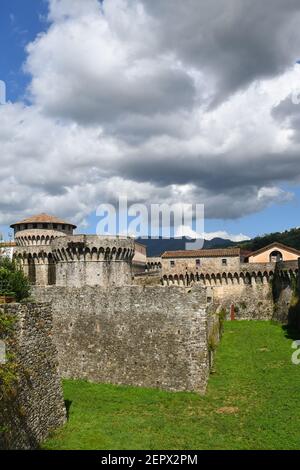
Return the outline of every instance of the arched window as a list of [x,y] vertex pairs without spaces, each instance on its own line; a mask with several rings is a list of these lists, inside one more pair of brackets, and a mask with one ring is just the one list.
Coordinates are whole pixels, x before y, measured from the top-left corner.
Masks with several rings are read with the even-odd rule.
[[270,262],[278,262],[283,261],[283,257],[282,253],[276,250],[274,251],[270,254]]

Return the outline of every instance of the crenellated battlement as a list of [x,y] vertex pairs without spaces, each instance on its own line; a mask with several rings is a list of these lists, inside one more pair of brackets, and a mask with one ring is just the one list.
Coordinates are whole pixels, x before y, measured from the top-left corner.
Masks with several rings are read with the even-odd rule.
[[124,261],[128,262],[132,261],[135,252],[134,245],[134,241],[128,238],[114,238],[114,239],[95,236],[83,235],[73,235],[75,236],[56,239],[52,244],[52,251],[54,258],[57,262],[78,262],[76,261],[91,262]]
[[147,257],[147,261],[146,268],[147,272],[151,272],[155,271],[157,272],[161,270],[162,268],[162,266],[161,257]]
[[24,235],[16,237],[16,243],[17,247],[38,246],[50,246],[54,239],[62,235],[59,233],[52,232],[51,234],[38,234]]
[[245,285],[269,283],[273,279],[275,272],[280,276],[289,279],[298,276],[299,265],[297,261],[285,261],[287,262],[269,263],[240,263],[240,269],[232,272],[227,270],[222,272],[218,271],[208,270],[208,272],[194,272],[186,271],[183,275],[182,271],[181,273],[164,274],[162,278],[162,285],[177,285],[188,286],[196,284],[213,287],[215,286],[241,284]]
[[102,237],[91,235],[74,235],[55,239],[52,244],[52,252],[56,267],[56,285],[68,287],[95,286],[107,286],[114,285],[118,286],[131,284],[132,280],[132,260],[134,256],[135,250],[134,240],[130,238],[118,238]]

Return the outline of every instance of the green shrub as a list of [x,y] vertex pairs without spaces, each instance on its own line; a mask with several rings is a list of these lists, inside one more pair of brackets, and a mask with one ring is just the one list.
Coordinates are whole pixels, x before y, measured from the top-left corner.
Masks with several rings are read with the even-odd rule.
[[0,259],[0,295],[12,296],[15,297],[18,302],[28,297],[30,293],[30,287],[29,282],[27,278],[17,263],[6,258],[2,258],[4,259]]
[[0,312],[0,339],[5,336],[12,331],[16,322],[16,318],[10,315],[9,315],[2,313],[2,309]]
[[219,335],[222,336],[224,328],[224,323],[226,319],[226,314],[227,316],[226,310],[227,309],[223,308],[219,311],[218,315],[219,317]]
[[16,389],[18,378],[18,367],[15,361],[15,357],[11,354],[7,354],[7,364],[1,365],[0,370],[0,400],[14,398],[16,393]]
[[[17,380],[17,366],[15,360],[14,354],[6,353],[6,363],[0,365],[0,400],[4,400],[3,399],[13,395],[15,387]],[[14,316],[4,313],[1,309],[0,314],[0,339],[5,339],[11,332],[14,328],[16,322],[16,318]]]

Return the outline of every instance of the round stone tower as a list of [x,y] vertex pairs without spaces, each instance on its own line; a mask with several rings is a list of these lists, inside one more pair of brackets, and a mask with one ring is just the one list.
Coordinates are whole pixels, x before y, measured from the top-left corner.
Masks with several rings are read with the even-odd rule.
[[56,217],[46,214],[39,214],[39,215],[28,218],[11,225],[14,230],[14,234],[16,246],[14,250],[14,258],[18,260],[21,264],[25,273],[32,284],[41,286],[52,285],[56,283],[56,270],[55,263],[52,252],[52,243],[56,238],[61,237],[71,236],[76,228],[74,224],[64,221]]
[[132,283],[132,261],[135,251],[135,244],[134,240],[126,237],[105,237],[93,235],[75,235],[55,239],[52,243],[52,251],[56,266],[56,285],[68,287],[97,286],[103,287],[128,285]]

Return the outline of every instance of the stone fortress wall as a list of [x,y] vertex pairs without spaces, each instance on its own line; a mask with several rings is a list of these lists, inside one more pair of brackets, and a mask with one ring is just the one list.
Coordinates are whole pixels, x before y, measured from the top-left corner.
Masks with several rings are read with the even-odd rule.
[[[225,256],[227,250],[223,250],[223,255],[216,257],[199,258],[201,263],[197,262],[197,258],[184,258],[174,259],[175,263],[171,263],[172,258],[162,258],[162,283],[166,286],[178,285],[187,287],[195,285],[206,287],[209,301],[216,309],[220,307],[226,309],[228,318],[232,308],[234,308],[236,319],[257,319],[266,320],[274,318],[274,314],[282,321],[287,321],[292,292],[291,286],[298,282],[299,260],[261,263],[248,263],[241,261],[240,255]],[[278,287],[277,299],[274,298],[274,284],[275,280]]]
[[187,390],[201,393],[205,392],[209,374],[210,364],[208,317],[206,309],[206,291],[198,286],[190,291],[179,287],[165,288],[161,286],[151,287],[129,286],[105,288],[95,287],[68,288],[51,286],[46,288],[34,287],[33,294],[38,301],[51,301],[54,319],[54,337],[58,351],[61,376],[68,378],[86,379],[98,382],[160,388],[175,391]]
[[143,273],[147,264],[147,247],[141,243],[139,242],[135,242],[134,251],[135,251],[134,256],[132,261],[133,267],[133,272],[134,276],[136,274]]
[[61,380],[58,373],[58,356],[53,341],[51,306],[47,303],[43,304],[16,304],[2,305],[0,309],[0,319],[5,321],[0,322],[0,339],[5,344],[7,363],[1,365],[1,377],[6,379],[0,385],[0,449],[29,449],[36,448],[51,432],[65,423],[66,415],[61,385]]

